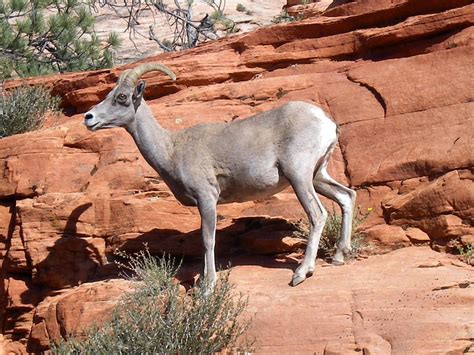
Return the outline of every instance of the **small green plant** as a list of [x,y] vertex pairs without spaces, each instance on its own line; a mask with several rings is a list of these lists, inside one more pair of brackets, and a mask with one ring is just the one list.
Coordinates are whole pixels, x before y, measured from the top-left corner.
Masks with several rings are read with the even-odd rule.
[[221,21],[222,27],[223,25],[223,30],[226,34],[226,36],[236,33],[240,31],[240,27],[236,26],[235,22],[227,18]]
[[238,3],[236,7],[236,9],[237,11],[245,13],[245,14],[250,16],[253,15],[253,11],[250,10],[246,8],[243,4],[239,3]]
[[223,12],[218,10],[215,10],[210,16],[211,21],[215,27],[217,29],[226,33],[226,35],[230,35],[239,32],[240,30],[238,26],[236,26],[235,22],[225,16]]
[[[320,241],[320,249],[326,256],[333,255],[335,251],[335,245],[341,235],[342,217],[333,210],[332,213],[329,213]],[[364,239],[361,233],[357,229],[358,226],[367,219],[373,208],[368,208],[366,212],[361,212],[360,208],[358,208],[352,221],[352,226],[351,245],[352,249],[351,256],[355,256],[359,254],[361,250],[365,247]]]
[[219,10],[215,10],[211,13],[210,18],[213,23],[217,23],[218,22],[224,17],[225,17],[223,12]]
[[248,328],[249,322],[240,321],[240,317],[247,304],[247,300],[240,296],[236,298],[226,272],[221,278],[213,291],[206,292],[205,288],[197,286],[186,293],[174,280],[178,267],[170,258],[154,258],[146,250],[130,256],[120,254],[126,261],[119,264],[131,274],[131,279],[136,282],[135,290],[123,298],[112,314],[112,319],[99,327],[95,327],[89,331],[80,339],[71,338],[56,345],[52,349],[54,354],[70,354],[74,353],[89,354],[211,354],[235,347],[237,340]]
[[44,123],[46,113],[49,112],[57,113],[59,109],[60,97],[55,97],[50,95],[49,91],[42,87],[21,86],[7,93],[3,91],[0,94],[0,139],[15,134],[23,133],[41,128]]
[[236,10],[240,12],[246,12],[247,10],[247,9],[243,4],[239,3],[236,6]]
[[[341,215],[337,213],[334,210],[329,213],[321,236],[318,253],[320,256],[325,257],[332,256],[335,251],[335,246],[340,237],[341,233],[342,219]],[[352,228],[351,243],[352,249],[351,256],[356,256],[366,247],[363,236],[357,229],[360,224],[368,218],[368,216],[372,210],[372,208],[368,208],[366,212],[362,212],[358,209],[352,221]],[[296,230],[295,235],[299,237],[307,237],[309,230],[306,222],[301,221],[295,224]]]
[[303,18],[303,16],[302,15],[294,16],[289,15],[287,11],[285,10],[283,10],[280,14],[274,17],[273,18],[271,22],[275,24],[284,23],[288,23],[302,20]]
[[461,257],[466,263],[470,265],[474,265],[474,245],[470,244],[468,244],[464,246],[458,246],[458,250]]

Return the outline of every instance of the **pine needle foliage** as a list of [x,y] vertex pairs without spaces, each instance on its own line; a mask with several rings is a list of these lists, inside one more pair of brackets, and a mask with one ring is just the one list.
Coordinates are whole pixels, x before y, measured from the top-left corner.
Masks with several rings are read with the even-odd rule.
[[101,43],[94,31],[94,19],[86,3],[80,0],[0,0],[0,78],[6,79],[14,76],[27,77],[59,72],[89,70],[111,67],[113,62],[113,52],[120,44],[118,37],[115,33],[111,33],[105,44]]
[[248,302],[241,296],[235,296],[228,278],[228,273],[221,277],[215,289],[207,293],[204,287],[196,287],[184,294],[173,278],[177,270],[176,264],[169,258],[153,258],[147,251],[143,251],[128,257],[127,265],[122,264],[133,274],[132,280],[136,282],[135,291],[125,296],[117,306],[110,321],[87,332],[84,338],[78,339],[71,338],[54,346],[52,350],[54,354],[202,354],[211,354],[234,347],[238,339],[248,328],[249,323],[241,320],[241,315]]

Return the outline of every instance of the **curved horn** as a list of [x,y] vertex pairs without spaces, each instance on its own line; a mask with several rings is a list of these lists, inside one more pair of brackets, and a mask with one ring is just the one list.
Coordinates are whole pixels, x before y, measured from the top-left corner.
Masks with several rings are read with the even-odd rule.
[[129,73],[130,73],[131,69],[126,69],[128,70],[123,71],[118,80],[119,85],[126,77]]
[[[140,65],[129,71],[125,72],[121,76],[119,81],[122,82],[127,83],[133,86],[140,77],[146,73],[152,71],[160,71],[168,75],[173,81],[176,80],[176,75],[170,69],[163,65],[159,63],[147,63]],[[123,80],[122,78],[123,75]]]

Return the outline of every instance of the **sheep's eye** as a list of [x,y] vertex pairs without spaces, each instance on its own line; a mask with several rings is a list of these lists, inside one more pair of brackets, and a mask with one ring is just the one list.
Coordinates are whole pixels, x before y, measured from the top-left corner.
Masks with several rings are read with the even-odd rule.
[[117,98],[119,101],[125,101],[127,97],[125,94],[122,93],[118,95]]

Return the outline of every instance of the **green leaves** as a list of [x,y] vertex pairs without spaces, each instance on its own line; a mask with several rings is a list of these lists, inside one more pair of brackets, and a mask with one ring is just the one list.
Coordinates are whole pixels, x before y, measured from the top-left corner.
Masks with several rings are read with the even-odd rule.
[[113,66],[113,49],[119,48],[120,42],[116,34],[111,33],[104,43],[99,40],[94,31],[94,19],[86,2],[82,0],[9,0],[0,2],[0,58],[3,63],[10,63],[3,67],[0,73],[0,80],[11,77],[14,72],[23,77],[58,72],[98,69]]

